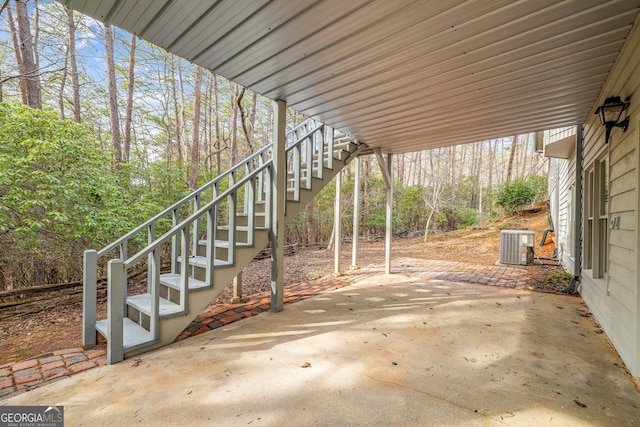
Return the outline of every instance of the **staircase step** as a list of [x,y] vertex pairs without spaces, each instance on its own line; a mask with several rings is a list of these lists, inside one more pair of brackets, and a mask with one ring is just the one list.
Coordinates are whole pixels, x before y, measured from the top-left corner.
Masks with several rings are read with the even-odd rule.
[[[166,274],[160,274],[160,283],[168,287],[176,290],[180,290],[181,286],[180,282],[181,280],[181,274],[170,273]],[[188,277],[188,289],[191,291],[195,291],[205,289],[209,289],[210,287],[206,282],[195,279],[196,278]]]
[[[189,258],[189,265],[204,268],[206,268],[206,256],[193,256]],[[214,259],[214,267],[228,267],[233,264],[223,260]],[[178,262],[182,262],[182,257],[178,257]]]
[[[151,316],[151,311],[152,295],[148,293],[138,294],[127,298],[127,304],[142,313]],[[160,318],[166,318],[185,313],[180,307],[181,306],[163,298],[159,298],[159,312]]]
[[[217,247],[224,248],[228,248],[230,243],[226,240],[215,240],[214,242],[214,246]],[[241,248],[246,248],[253,247],[253,245],[245,242],[236,242],[236,247]],[[198,244],[206,247],[207,243],[206,240],[199,240]]]
[[[132,351],[139,348],[156,343],[158,340],[153,338],[150,332],[135,322],[128,318],[123,318],[123,347],[125,352]],[[98,333],[108,339],[108,335],[107,331],[108,327],[108,322],[106,319],[96,322],[95,326]]]

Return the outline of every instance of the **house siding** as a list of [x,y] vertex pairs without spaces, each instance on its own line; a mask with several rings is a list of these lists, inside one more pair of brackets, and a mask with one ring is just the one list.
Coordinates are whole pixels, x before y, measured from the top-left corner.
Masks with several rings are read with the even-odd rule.
[[[593,109],[600,105],[606,97],[614,95],[630,99],[631,105],[626,113],[630,118],[629,128],[625,134],[619,129],[613,129],[609,144],[605,146],[605,128],[601,125],[597,116],[591,114],[585,125],[584,156],[584,172],[588,171],[595,160],[607,155],[609,160],[609,192],[608,207],[609,219],[620,217],[619,229],[608,227],[608,242],[607,273],[605,278],[594,279],[590,270],[583,270],[580,292],[592,313],[635,377],[640,376],[640,297],[637,266],[640,259],[638,253],[638,206],[639,164],[638,147],[640,143],[638,132],[638,122],[640,115],[640,24],[636,22],[603,89],[602,93]],[[583,179],[587,177],[583,171]]]
[[[575,186],[575,174],[576,160],[574,151],[573,155],[568,159],[551,158],[549,162],[549,171],[548,175],[549,185],[548,189],[551,214],[554,225],[555,242],[560,262],[567,271],[573,272],[575,258],[573,253],[575,249],[571,247],[570,240],[570,234],[574,232],[569,221],[569,209],[572,202],[569,189]],[[576,127],[567,127],[549,131],[544,134],[545,145],[576,134]]]

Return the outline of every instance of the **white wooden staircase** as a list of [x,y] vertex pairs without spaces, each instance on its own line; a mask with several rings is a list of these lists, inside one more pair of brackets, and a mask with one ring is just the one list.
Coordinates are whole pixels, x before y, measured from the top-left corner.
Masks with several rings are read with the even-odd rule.
[[[119,239],[99,251],[86,250],[84,260],[83,342],[85,347],[95,347],[98,333],[107,339],[108,363],[116,363],[136,354],[168,344],[216,297],[269,242],[269,234],[273,210],[271,145],[262,149]],[[286,153],[287,191],[285,221],[293,217],[364,147],[349,137],[335,135],[333,130],[313,120],[308,120],[288,133]],[[96,320],[97,296],[97,277],[106,267],[108,279],[107,319]],[[130,271],[142,268],[147,272],[146,293],[129,294],[127,279]],[[171,259],[170,273],[161,273],[161,259]],[[134,246],[137,253],[128,254]]]

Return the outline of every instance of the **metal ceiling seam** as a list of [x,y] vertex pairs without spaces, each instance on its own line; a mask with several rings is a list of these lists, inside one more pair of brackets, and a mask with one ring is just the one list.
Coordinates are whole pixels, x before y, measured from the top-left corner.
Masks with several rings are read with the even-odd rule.
[[201,50],[192,57],[192,61],[195,63],[201,63],[201,58],[203,62],[205,53],[209,52],[215,46],[227,39],[230,39],[232,34],[234,30],[241,26],[246,22],[250,20],[256,16],[270,4],[276,0],[267,0],[267,1],[247,15],[242,18],[238,23],[233,24],[232,30],[226,32],[214,41]]
[[[333,70],[323,77],[320,77],[318,84],[335,79],[339,78],[341,74],[340,70],[335,69],[335,64],[346,63],[350,71],[354,66],[349,64],[358,63],[360,67],[366,66],[367,62],[363,64],[357,61],[357,56],[367,54],[374,49],[378,50],[379,39],[372,41],[367,41],[365,46],[354,51],[351,50],[346,54],[329,62],[324,62],[322,68],[317,67],[315,63],[311,61],[305,63],[312,67],[308,72],[297,75],[295,78],[286,80],[288,85],[306,78],[313,74],[323,73],[327,70]],[[449,9],[416,24],[417,25],[424,25],[426,21],[430,22],[436,20],[443,13],[450,13],[451,9]],[[356,35],[360,36],[361,34],[355,31],[348,36],[339,41],[341,43],[351,39]],[[407,50],[412,46],[422,43],[415,42],[407,46],[403,46],[403,50]],[[275,88],[264,89],[265,94],[273,92]],[[301,82],[302,86],[307,87],[309,83]],[[394,33],[393,38],[397,37],[399,33]],[[369,61],[372,63],[376,63],[376,59]],[[255,85],[259,85],[263,81],[258,81]],[[290,66],[285,69],[291,72]],[[456,9],[461,5],[459,4],[453,9]],[[434,30],[434,35],[439,32]],[[370,27],[375,28],[375,24]]]
[[[315,18],[311,20],[318,23],[319,27],[312,30],[308,28],[309,32],[301,38],[292,41],[284,47],[279,47],[278,51],[254,63],[250,67],[245,67],[240,64],[235,64],[235,66],[240,68],[240,73],[236,75],[231,76],[230,79],[236,79],[247,80],[249,77],[242,79],[246,74],[251,73],[257,68],[267,63],[283,53],[287,53],[286,57],[293,57],[292,62],[263,77],[265,79],[272,75],[289,68],[291,65],[300,61],[308,60],[317,52],[307,48],[309,46],[302,46],[304,53],[303,55],[290,52],[293,47],[299,47],[307,41],[316,39],[322,33],[335,26],[346,19],[350,19],[352,26],[354,20],[358,20],[353,15],[365,9],[374,2],[371,0],[367,0],[360,4],[356,4],[352,1],[346,3],[355,7],[339,15],[332,13],[327,9],[328,14],[334,17],[328,22],[324,23],[321,18]],[[335,41],[321,43],[323,49],[330,49]],[[250,81],[246,83],[251,86],[256,86],[256,82]],[[354,34],[355,31],[348,29],[350,35]],[[262,39],[265,43],[269,43],[269,40]],[[344,4],[344,0],[338,0],[338,2]],[[342,28],[350,28],[343,24]],[[299,24],[304,26],[304,23]]]
[[[477,103],[476,108],[465,110],[464,123],[472,119],[490,114],[497,116],[503,113],[505,117],[510,117],[516,107],[530,114],[534,112],[536,108],[542,108],[546,111],[562,106],[579,103],[591,99],[595,100],[600,82],[596,81],[576,85],[561,92],[551,90],[534,98],[530,97],[522,97],[509,103],[495,104]],[[430,106],[424,106],[428,110],[417,109],[410,114],[403,114],[396,119],[421,117],[420,125],[406,126],[404,122],[397,126],[403,128],[423,126],[437,126],[448,121],[460,123],[460,117],[455,113],[461,111],[456,106],[439,111],[439,115],[428,114]],[[389,112],[387,124],[384,128],[370,131],[367,127],[362,130],[357,129],[353,132],[363,137],[385,132],[392,134],[397,131],[394,120],[397,113]]]
[[[441,83],[437,85],[433,84],[429,85],[429,94],[427,99],[431,104],[435,101],[442,101],[448,103],[454,102],[453,95],[461,94],[465,96],[475,94],[478,90],[494,88],[498,85],[513,84],[512,81],[518,82],[524,79],[530,79],[533,75],[537,80],[545,72],[541,69],[546,63],[538,63],[533,67],[520,67],[504,73],[502,76],[513,74],[519,77],[505,81],[501,78],[479,79],[463,85],[463,79]],[[360,99],[356,102],[342,107],[360,111],[368,106],[362,104],[374,105],[384,108],[386,104],[392,105],[393,100],[407,97],[418,98],[421,87],[411,86],[398,93],[392,98],[383,94],[374,94],[364,99]],[[572,65],[581,69],[577,72],[583,72],[585,67],[589,62],[600,61],[610,64],[606,56],[611,56],[613,61],[615,55],[615,51],[602,52],[603,56],[576,61]],[[546,66],[547,70],[556,67],[554,71],[570,68],[570,64],[562,66],[555,61]],[[321,113],[324,117],[333,118],[329,113],[333,110]],[[420,102],[424,102],[426,98],[420,98]],[[407,105],[404,100],[402,105]],[[437,90],[438,86],[442,89]]]
[[[454,67],[446,67],[446,69],[453,70],[449,72],[463,73],[466,68],[476,68],[479,64],[478,62],[473,64],[468,64],[464,66]],[[482,63],[495,64],[498,57],[505,58],[505,62],[501,65],[510,65],[511,61],[507,61],[508,54],[502,53],[499,55],[481,62]],[[378,82],[373,82],[366,88],[358,91],[363,92],[374,91],[381,86]],[[298,101],[297,103],[294,98],[289,101],[292,106],[295,105],[300,107],[297,108],[304,109],[311,108],[316,106],[301,105]],[[435,72],[426,77],[421,80],[429,79],[427,80],[437,79],[438,75],[442,75],[442,72],[438,73]],[[328,102],[334,102],[341,98],[344,100],[345,96],[337,96],[329,101],[321,102],[325,104]],[[522,48],[522,58],[527,57],[526,53],[528,49]],[[543,49],[535,55],[544,55],[546,51]],[[563,49],[567,46],[562,43],[556,48]],[[346,96],[349,97],[355,96],[354,94],[355,90],[351,88],[352,93]],[[495,65],[491,65],[487,70],[496,69]],[[579,36],[576,40],[583,40]],[[477,68],[474,73],[482,71],[483,70],[477,71]],[[370,92],[369,94],[368,94],[371,99]]]
[[[367,128],[367,133],[373,133],[385,129],[392,129],[399,126],[408,126],[411,122],[415,120],[415,115],[427,114],[433,109],[438,110],[438,105],[430,104],[423,109],[417,109],[417,107],[407,106],[411,110],[403,111],[393,110],[389,108],[377,110],[385,112],[384,119],[392,120],[395,115],[401,116],[391,125],[386,123],[375,124],[380,121],[379,117],[356,122],[359,126],[363,126],[368,123],[372,123]],[[569,76],[561,82],[556,81],[556,84],[565,84],[570,81],[575,81],[579,84],[600,84],[607,76],[607,70],[603,70],[600,74],[595,76],[577,77]],[[338,121],[334,124],[339,127],[342,123]],[[413,112],[409,115],[407,111]]]
[[[489,83],[485,80],[481,80],[473,83],[470,88],[460,84],[451,90],[451,84],[447,85],[443,85],[442,89],[436,92],[430,91],[429,95],[429,99],[432,103],[434,100],[449,101],[453,100],[451,91],[458,92],[464,96],[473,97],[475,93],[479,90],[476,86],[481,85],[487,86]],[[375,105],[379,108],[384,106],[385,103],[392,107],[390,97],[381,96],[374,94],[370,97],[358,99],[356,103],[340,106],[343,110],[348,107],[353,111],[357,111],[361,118],[359,121],[362,122],[362,110],[372,107],[370,105]],[[404,99],[416,93],[420,93],[418,89],[409,88],[395,94],[395,99],[399,98],[403,99],[402,104],[407,105]],[[327,111],[317,112],[330,120],[338,114],[344,115],[344,112],[339,112],[337,105],[334,109]],[[528,70],[518,70],[516,71],[525,75],[518,80],[523,80],[530,77],[538,69]],[[479,89],[490,90],[490,87],[482,87]],[[470,90],[465,92],[466,88]],[[357,104],[361,104],[359,108]],[[500,84],[507,84],[508,82]]]
[[[465,32],[460,31],[461,27],[466,29],[467,25],[455,25],[456,41],[455,43],[445,39],[440,31],[436,31],[428,35],[420,36],[415,40],[399,49],[391,50],[390,54],[396,56],[403,52],[407,52],[406,57],[410,58],[410,62],[414,62],[418,61],[422,58],[433,58],[436,52],[440,52],[452,57],[457,57],[457,52],[452,51],[452,46],[460,45],[459,49],[461,53],[465,53],[469,51],[468,44],[470,40],[469,34],[474,34],[474,30],[470,28]],[[381,49],[377,44],[379,43],[378,39],[367,46],[370,51],[375,47],[377,57],[370,58],[363,64],[352,55],[348,63],[357,63],[358,66],[351,65],[345,71],[333,70],[331,79],[321,80],[312,84],[308,82],[304,83],[304,87],[308,89],[313,85],[323,84],[326,81],[332,80],[337,81],[346,74],[359,71],[365,68],[369,69],[367,66],[383,62],[388,62],[388,56],[382,56]],[[370,73],[379,73],[389,70],[393,70],[402,65],[402,62],[394,61],[388,67],[381,70],[371,70]],[[485,27],[488,32],[494,32],[495,25],[492,22],[490,17],[485,16],[481,18],[487,21]],[[423,25],[428,21],[436,20],[439,17],[432,17],[416,25]],[[416,56],[415,51],[411,49],[416,47],[421,48],[420,55]],[[430,51],[426,51],[422,48],[428,43],[430,47]],[[440,23],[445,29],[449,29],[449,23],[445,24]],[[369,55],[368,50],[360,52],[364,55]],[[478,39],[477,35],[471,39]],[[301,102],[299,100],[291,102]],[[452,12],[448,9],[447,13]],[[268,89],[265,93],[269,93]],[[398,35],[397,32],[394,37]]]
[[[276,25],[270,24],[267,34],[271,38],[277,38],[276,33],[280,33],[283,29],[298,17],[303,15],[309,11],[321,5],[322,0],[316,0],[309,7],[300,8],[294,13],[286,17],[280,18],[283,20]],[[225,66],[238,57],[246,54],[248,50],[265,38],[266,37],[259,37],[257,38],[251,38],[249,42],[239,50],[235,50],[232,54],[216,64],[216,69],[222,74],[230,76],[225,70]]]
[[118,11],[117,18],[122,17],[122,21],[119,21],[118,26],[123,29],[142,38],[146,36],[144,31],[140,31],[140,27],[144,24],[148,23],[150,17],[157,15],[158,11],[162,10],[170,1],[128,1],[123,4],[123,8]]
[[[364,50],[368,50],[372,45],[380,43],[379,38],[374,42],[369,41],[366,33],[380,31],[380,26],[389,31],[394,31],[391,35],[382,37],[383,40],[392,37],[397,38],[399,32],[395,32],[395,26],[388,20],[393,20],[407,11],[411,10],[421,3],[420,1],[413,1],[395,12],[390,16],[383,18],[378,18],[375,22],[362,26],[354,27],[353,23],[349,21],[349,25],[342,25],[346,28],[349,28],[349,32],[345,35],[323,45],[318,49],[312,52],[308,53],[306,57],[287,64],[258,80],[250,83],[253,85],[257,85],[261,84],[270,77],[285,70],[291,70],[291,67],[305,61],[311,62],[314,56],[318,55],[326,51],[331,51],[332,55],[336,55],[334,48],[347,40],[366,45],[363,47],[356,47],[349,50],[349,54],[340,56],[330,63],[325,63],[323,68],[329,68],[334,64],[349,58]],[[418,23],[405,26],[402,32],[411,31],[414,25],[417,25],[424,21],[419,21]],[[278,89],[278,87],[271,87],[264,92],[271,92]],[[348,17],[342,15],[336,24]],[[306,77],[303,75],[295,78],[297,79]],[[315,66],[312,71],[318,71]]]
[[[546,46],[551,39],[557,39],[559,47],[565,46],[559,39],[564,38],[571,33],[585,31],[587,27],[583,28],[575,28],[571,31],[561,34],[557,34],[549,38],[537,41],[532,44],[526,44],[519,47],[508,52],[499,51],[497,55],[472,62],[468,62],[474,53],[468,52],[468,59],[464,59],[465,65],[456,65],[455,62],[462,62],[463,59],[459,57],[453,57],[448,60],[433,65],[429,70],[433,67],[437,67],[442,70],[449,69],[454,69],[459,70],[463,67],[478,67],[478,64],[488,62],[492,64],[499,58],[506,58],[505,61],[516,51],[522,52],[523,57],[531,54],[531,49],[535,46],[539,46],[542,52],[547,51]],[[303,109],[316,107],[318,104],[323,103],[331,102],[341,98],[341,96],[337,95],[327,100],[321,99],[330,93],[339,91],[345,87],[349,87],[351,94],[358,91],[367,91],[379,84],[375,81],[371,82],[366,86],[361,89],[354,88],[353,83],[349,81],[343,83],[339,86],[331,89],[324,88],[322,97],[314,96],[310,94],[307,98],[300,100],[293,95],[288,98],[291,105],[298,105]],[[415,64],[415,59],[406,63],[414,63],[411,73],[424,73],[426,69],[419,64]],[[381,70],[372,75],[378,80],[386,80],[386,74],[382,74]],[[389,65],[384,72],[393,75],[395,68]],[[316,104],[306,105],[303,103],[308,100],[313,100]],[[360,78],[359,83],[364,86],[364,78]],[[438,74],[443,71],[432,70],[433,74]],[[406,75],[408,71],[406,69],[404,73]],[[450,62],[455,63],[447,66]],[[308,88],[306,92],[311,92]]]
[[[487,117],[491,117],[497,119],[501,117],[506,118],[514,118],[516,113],[529,115],[534,113],[541,107],[546,107],[546,111],[552,111],[555,109],[561,109],[572,103],[562,95],[568,92],[575,93],[575,89],[584,87],[584,92],[582,92],[580,98],[573,98],[573,103],[576,104],[585,100],[591,99],[595,101],[600,83],[596,82],[589,85],[580,86],[576,85],[573,91],[569,90],[552,97],[550,91],[547,97],[541,95],[538,99],[525,98],[521,101],[517,103],[507,103],[500,105],[496,105],[493,109],[486,108],[484,109],[480,108],[468,111],[463,118],[465,124],[469,124],[475,120],[483,120]],[[353,132],[369,142],[375,136],[382,135],[387,137],[393,135],[400,135],[399,132],[403,129],[419,129],[424,128],[437,129],[442,126],[447,126],[448,123],[460,123],[460,117],[455,114],[458,110],[452,109],[445,112],[441,118],[427,115],[427,119],[420,120],[418,125],[411,126],[395,125],[391,124],[386,128],[375,132],[371,131]],[[555,99],[559,99],[557,103],[549,103]]]
[[193,31],[199,25],[211,16],[212,13],[222,4],[223,0],[216,0],[213,4],[208,7],[205,12],[201,14],[197,19],[189,23],[188,29],[186,29],[168,45],[166,49],[169,50],[173,49],[185,36]]
[[[243,14],[247,14],[261,5],[264,0],[245,0],[241,2],[227,1],[223,0],[222,4],[208,16],[193,27],[191,31],[180,39],[173,48],[176,52],[180,52],[180,55],[191,60],[196,54],[202,50],[202,45],[212,44],[211,40],[217,40],[232,30],[242,18]],[[205,68],[209,68],[207,61],[200,61],[198,64]]]

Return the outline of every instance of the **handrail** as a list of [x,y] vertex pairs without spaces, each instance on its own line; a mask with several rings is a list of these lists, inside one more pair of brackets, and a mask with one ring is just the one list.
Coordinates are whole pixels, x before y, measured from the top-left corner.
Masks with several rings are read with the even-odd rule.
[[234,186],[229,188],[178,224],[174,226],[167,232],[155,240],[137,253],[130,257],[123,263],[125,268],[128,268],[141,260],[147,255],[159,247],[172,237],[188,226],[227,197],[238,190],[241,186],[246,184],[264,170],[271,166],[271,159],[263,164],[237,182]]
[[[164,243],[170,238],[177,234],[181,230],[192,223],[217,204],[257,176],[261,172],[271,165],[272,160],[269,159],[249,173],[231,187],[221,193],[212,200],[178,224],[172,227],[172,229],[156,239],[131,257],[124,261],[124,266],[128,267],[142,260],[143,257]],[[314,133],[322,129],[324,126],[320,126],[308,132],[298,139],[296,143],[285,149],[287,154],[303,141]],[[237,165],[242,165],[247,163],[255,157],[254,154],[242,162]],[[273,144],[269,144],[265,149],[258,151],[256,155],[268,148]]]
[[249,163],[262,154],[267,152],[273,145],[269,144],[258,151],[235,165],[234,166],[199,188],[145,222],[98,251],[98,258],[102,256],[126,242],[139,233],[163,217],[173,212],[173,211],[189,202],[206,190],[217,184],[222,180],[238,170],[243,166]]
[[[85,250],[85,283],[83,297],[83,342],[86,348],[95,345],[96,298],[95,293],[98,259],[119,247],[121,259],[109,261],[109,289],[117,288],[110,297],[110,305],[116,304],[119,308],[126,306],[127,290],[126,272],[135,264],[147,260],[149,268],[147,290],[151,295],[149,332],[157,340],[160,315],[159,294],[160,278],[159,259],[164,245],[171,242],[172,274],[178,270],[174,267],[180,258],[183,265],[180,269],[180,310],[188,312],[187,294],[189,287],[189,258],[197,253],[200,223],[206,215],[207,229],[206,280],[212,283],[215,264],[213,248],[219,225],[218,220],[219,210],[229,210],[227,219],[228,237],[227,261],[232,265],[235,261],[238,198],[244,199],[244,211],[248,218],[247,244],[254,239],[255,196],[265,201],[266,224],[270,223],[269,218],[272,213],[269,179],[273,174],[273,153],[268,157],[269,150],[273,150],[273,144],[268,144],[204,185],[105,247],[99,251]],[[288,136],[293,136],[294,141],[285,148],[285,176],[292,170],[295,177],[292,184],[295,191],[293,199],[298,201],[301,188],[310,188],[315,163],[320,170],[317,176],[322,179],[323,165],[332,168],[333,150],[332,128],[328,128],[331,136],[325,138],[326,128],[323,124],[310,119],[288,132]],[[147,245],[128,258],[127,247],[128,241],[143,231],[147,234]],[[120,330],[122,321],[115,318],[122,315],[116,310],[108,315],[108,330]],[[159,237],[155,235],[157,222],[163,218],[172,220],[171,228]],[[122,330],[113,336],[116,348],[116,359],[122,351]],[[213,189],[210,201],[201,206],[201,193]],[[186,205],[191,209],[181,212],[189,215],[180,221],[179,214],[181,207]],[[220,193],[221,183],[228,178],[228,187]],[[312,159],[317,155],[317,162]],[[228,206],[223,203],[228,200]]]

